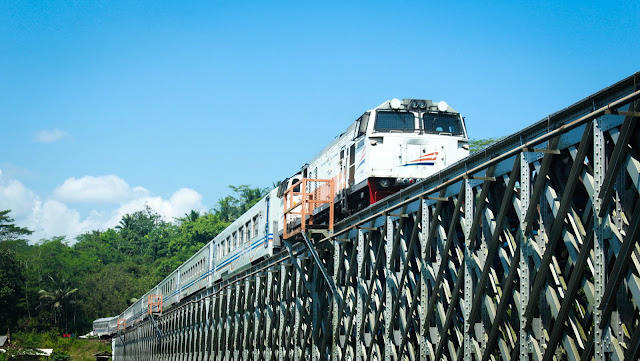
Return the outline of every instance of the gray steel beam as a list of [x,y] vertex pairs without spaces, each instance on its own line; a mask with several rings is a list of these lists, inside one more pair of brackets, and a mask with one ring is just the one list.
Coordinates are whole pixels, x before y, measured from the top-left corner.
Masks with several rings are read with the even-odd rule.
[[[487,349],[492,349],[498,337],[498,333],[504,317],[505,316],[509,298],[508,296],[511,292],[513,287],[515,287],[515,280],[518,274],[520,257],[520,242],[518,242],[515,252],[511,261],[507,277],[504,281],[502,286],[502,295],[496,313],[496,317],[493,321],[489,334],[487,344]],[[490,357],[491,353],[486,353],[483,357],[482,361],[488,361]]]
[[456,307],[460,299],[459,295],[462,289],[464,282],[465,277],[464,275],[464,271],[460,270],[454,289],[452,293],[452,301],[449,305],[446,315],[443,329],[444,333],[441,337],[441,339],[437,346],[435,356],[435,360],[441,360],[444,346],[448,339],[449,333],[447,332],[451,325],[453,319],[453,315]]
[[[474,217],[474,193],[470,179],[465,179],[465,209],[464,214],[465,218],[464,227],[465,238],[464,251],[464,258],[461,272],[464,272],[464,287],[463,291],[464,305],[463,317],[464,317],[463,333],[464,360],[471,360],[471,337],[470,332],[471,328],[470,312],[471,305],[473,301],[473,295],[472,260],[471,251],[472,253],[471,245],[475,240],[474,234],[471,233],[474,227],[478,227],[479,217]],[[489,182],[485,181],[481,196],[479,197],[483,203],[489,191]],[[477,208],[482,210],[482,207]]]
[[605,340],[607,328],[601,326],[602,312],[600,308],[605,288],[606,259],[605,258],[605,232],[607,220],[600,216],[602,187],[606,170],[605,163],[606,161],[604,131],[602,129],[602,123],[600,119],[594,120],[593,143],[594,153],[593,157],[594,181],[594,187],[596,191],[594,198],[594,220],[593,225],[594,247],[594,295],[595,303],[593,332],[594,334],[594,353],[595,361],[606,361],[605,351],[606,347]]
[[[564,218],[571,205],[571,200],[578,182],[578,177],[582,172],[583,164],[591,143],[592,127],[586,126],[578,148],[577,154],[572,165],[560,203],[558,214],[559,215],[553,223],[549,237],[549,241],[533,282],[532,291],[533,294],[539,294],[544,286],[551,261],[554,254],[554,250],[563,231],[564,227]],[[527,326],[529,328],[533,313],[536,303],[532,303],[527,306],[525,314],[527,321]]]
[[557,318],[554,323],[543,359],[543,361],[551,361],[555,354],[555,350],[562,337],[565,327],[565,322],[569,314],[570,308],[575,301],[575,297],[581,282],[588,261],[593,247],[593,232],[587,233],[580,252],[579,257],[573,269]]
[[489,242],[489,247],[487,255],[487,260],[482,270],[482,273],[477,283],[477,290],[474,296],[469,316],[470,321],[474,323],[479,312],[482,298],[491,268],[492,261],[498,249],[499,242],[499,238],[502,232],[508,208],[512,202],[515,184],[518,178],[517,176],[520,171],[520,161],[518,157],[513,166],[513,168],[509,176],[509,180],[506,186],[496,221],[495,230]]
[[[640,341],[638,262],[637,258],[640,218],[637,155],[638,141],[635,120],[616,118],[595,119],[605,114],[637,115],[621,109],[640,95],[628,79],[561,112],[510,137],[482,154],[477,154],[337,225],[335,234],[311,245],[293,244],[284,253],[214,286],[212,294],[169,310],[158,321],[166,336],[156,342],[152,323],[145,320],[130,328],[113,345],[117,360],[292,359],[435,359],[526,358],[550,360],[557,356],[576,359],[637,359]],[[535,186],[524,180],[519,198],[514,196],[517,179],[513,170],[522,168],[529,177],[536,172]],[[541,151],[528,156],[543,158],[533,169],[518,164],[521,152]],[[518,214],[520,228],[508,218]],[[331,310],[331,318],[322,317],[321,310]],[[594,158],[584,159],[593,144]],[[568,176],[562,169],[563,164],[571,165]],[[326,241],[338,242],[328,249]],[[506,185],[495,182],[504,177]],[[457,236],[464,231],[464,241]]]
[[[609,158],[607,169],[602,184],[602,190],[599,194],[599,198],[601,199],[601,208],[598,215],[602,218],[607,211],[611,200],[616,177],[624,162],[627,152],[629,142],[637,126],[638,118],[633,116],[627,116],[623,122],[619,137],[614,147],[612,154]],[[636,102],[634,107],[637,111],[640,107],[640,102]]]
[[532,210],[537,207],[530,207],[530,198],[538,199],[541,193],[546,180],[546,174],[549,168],[552,154],[546,154],[543,160],[540,172],[538,174],[532,191],[535,196],[531,197],[531,184],[530,180],[531,174],[529,163],[525,153],[521,153],[520,162],[521,173],[520,176],[520,201],[521,213],[524,217],[520,218],[520,227],[521,233],[518,234],[520,255],[519,264],[520,280],[519,278],[520,294],[520,303],[518,309],[520,323],[519,326],[519,341],[520,347],[519,358],[523,360],[528,359],[529,343],[529,336],[526,327],[525,312],[526,308],[529,304],[530,284],[529,249],[531,241],[529,237],[533,215]]
[[434,285],[434,289],[427,306],[426,318],[424,322],[428,324],[434,312],[434,308],[438,299],[439,289],[444,277],[445,268],[447,264],[450,252],[449,252],[455,240],[457,240],[457,235],[453,232],[459,220],[460,208],[463,202],[464,184],[462,184],[456,201],[452,218],[447,234],[447,241],[444,249],[442,253],[442,258],[441,265],[438,270],[438,274]]

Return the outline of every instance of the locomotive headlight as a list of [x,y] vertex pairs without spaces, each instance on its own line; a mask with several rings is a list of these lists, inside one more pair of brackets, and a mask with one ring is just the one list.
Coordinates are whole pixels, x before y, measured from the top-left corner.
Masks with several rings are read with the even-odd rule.
[[384,178],[379,180],[379,184],[381,188],[388,188],[391,184],[391,183],[390,179],[386,178]]
[[421,109],[426,109],[426,102],[425,100],[421,100],[419,103],[420,110]]
[[414,100],[412,100],[410,104],[411,108],[416,109],[418,108],[418,101]]

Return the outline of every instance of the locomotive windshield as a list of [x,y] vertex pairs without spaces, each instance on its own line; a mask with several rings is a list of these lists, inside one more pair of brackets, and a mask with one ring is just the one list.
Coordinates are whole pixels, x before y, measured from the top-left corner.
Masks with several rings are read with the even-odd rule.
[[425,132],[437,134],[442,133],[446,133],[454,135],[463,135],[463,129],[458,114],[442,113],[423,113],[423,128]]
[[389,131],[394,130],[407,131],[411,131],[415,130],[415,122],[413,113],[408,112],[386,111],[378,111],[374,130],[379,131]]

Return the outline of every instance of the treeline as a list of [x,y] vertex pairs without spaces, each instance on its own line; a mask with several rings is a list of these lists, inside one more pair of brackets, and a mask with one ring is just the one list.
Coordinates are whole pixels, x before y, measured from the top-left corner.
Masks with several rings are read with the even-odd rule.
[[116,227],[103,230],[96,230],[78,236],[73,244],[63,236],[44,239],[31,246],[25,239],[33,231],[15,226],[9,210],[0,210],[0,335],[8,329],[31,332],[56,331],[62,333],[84,334],[91,329],[92,321],[98,318],[117,315],[191,256],[265,195],[268,189],[241,186],[230,186],[233,194],[219,200],[217,206],[209,212],[202,214],[194,210],[171,222],[164,221],[155,211],[147,206],[144,210],[124,215]]

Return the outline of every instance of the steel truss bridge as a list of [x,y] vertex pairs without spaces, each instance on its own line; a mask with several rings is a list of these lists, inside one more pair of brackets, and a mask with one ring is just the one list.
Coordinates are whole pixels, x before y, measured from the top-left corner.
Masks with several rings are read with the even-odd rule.
[[637,125],[640,114],[640,72],[632,76],[594,94],[453,165],[442,172],[380,202],[339,223],[332,235],[304,237],[306,242],[287,243],[285,252],[202,293],[198,298],[143,321],[113,339],[115,360],[479,360],[637,360],[640,356],[640,203],[640,132]]

